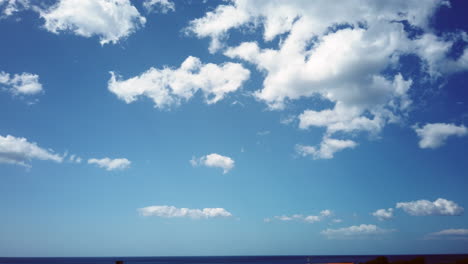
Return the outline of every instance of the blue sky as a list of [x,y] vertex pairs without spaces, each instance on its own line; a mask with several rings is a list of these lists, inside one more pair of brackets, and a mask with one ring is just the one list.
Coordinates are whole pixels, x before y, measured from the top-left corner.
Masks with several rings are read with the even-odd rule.
[[0,256],[119,256],[220,255],[468,253],[467,185],[468,107],[466,85],[468,78],[468,26],[464,1],[349,1],[338,4],[327,1],[254,1],[86,0],[33,1],[21,0],[0,0],[0,209]]

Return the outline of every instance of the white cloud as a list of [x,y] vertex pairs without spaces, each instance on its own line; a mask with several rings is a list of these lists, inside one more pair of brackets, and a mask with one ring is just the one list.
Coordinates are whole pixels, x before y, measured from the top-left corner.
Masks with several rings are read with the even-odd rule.
[[6,90],[14,95],[34,95],[42,92],[43,90],[42,85],[39,81],[39,76],[35,74],[27,73],[15,74],[11,76],[10,74],[2,71],[0,73],[0,87]]
[[281,118],[280,121],[280,123],[284,125],[288,125],[295,121],[296,119],[297,118],[293,115],[289,115],[289,116]]
[[168,218],[183,218],[202,219],[222,217],[230,217],[233,215],[223,208],[209,208],[199,209],[179,208],[172,206],[168,206],[165,205],[161,206],[150,206],[138,209],[138,212],[143,216],[154,216]]
[[413,128],[417,134],[420,138],[419,145],[420,148],[437,148],[445,144],[447,138],[451,136],[455,136],[462,137],[468,135],[468,129],[463,125],[458,126],[454,124],[436,123],[431,124],[427,124],[422,127],[415,125]]
[[265,136],[270,134],[272,132],[268,130],[263,130],[265,131],[260,131],[256,133],[258,137],[259,136]]
[[98,36],[102,45],[109,43],[116,43],[120,40],[129,36],[145,24],[146,20],[131,3],[129,0],[62,0],[46,10],[40,10],[40,15],[45,21],[44,28],[49,31],[57,34],[63,31],[69,31],[80,36],[87,37]]
[[290,216],[284,215],[279,216],[275,216],[272,218],[265,218],[269,220],[265,221],[268,222],[272,221],[272,219],[275,219],[281,221],[293,221],[293,220],[311,223],[319,222],[331,216],[332,212],[329,210],[323,210],[318,214],[320,215],[309,215],[295,214]]
[[29,0],[0,0],[0,19],[3,18],[8,17],[16,13],[29,8],[30,4]]
[[140,75],[126,80],[118,80],[113,72],[108,84],[108,89],[127,103],[133,102],[140,96],[146,96],[153,100],[157,108],[166,108],[174,105],[178,105],[183,100],[188,100],[199,90],[203,93],[206,103],[211,104],[215,103],[223,99],[226,95],[239,89],[244,81],[249,78],[250,72],[237,63],[226,63],[219,65],[210,63],[204,64],[196,57],[189,56],[181,65],[178,69],[164,68],[160,70],[152,68]]
[[74,155],[70,155],[68,159],[70,161],[68,162],[76,163],[80,163],[82,162],[82,158],[78,156],[73,154]]
[[394,209],[392,208],[388,208],[390,209],[380,209],[372,213],[372,215],[376,217],[378,220],[382,221],[391,219],[394,217],[393,212],[394,214]]
[[235,162],[232,158],[214,153],[211,154],[207,155],[206,155],[199,158],[198,159],[194,157],[190,161],[191,165],[194,166],[200,166],[200,165],[208,167],[215,167],[222,168],[224,174],[228,173],[234,166]]
[[352,226],[343,228],[335,229],[328,229],[321,231],[321,234],[326,236],[330,239],[343,239],[350,238],[367,237],[380,235],[388,233],[394,231],[394,230],[383,229],[375,225],[370,225],[362,224],[358,226]]
[[93,158],[88,160],[88,164],[95,164],[101,168],[104,168],[109,171],[116,170],[122,170],[126,169],[130,167],[131,163],[128,159],[124,158],[111,159],[106,157],[107,158],[97,159]]
[[25,138],[16,137],[9,135],[5,137],[0,135],[0,163],[14,164],[21,165],[27,167],[31,167],[30,161],[34,159],[45,160],[49,160],[60,163],[63,161],[63,157],[57,154],[53,153],[53,151],[44,149],[40,147],[34,142],[30,142]]
[[308,156],[312,156],[313,159],[329,159],[333,158],[335,153],[343,150],[347,148],[353,148],[357,146],[357,143],[351,140],[341,140],[325,137],[322,141],[319,148],[311,146],[301,145],[296,145],[296,152],[303,157]]
[[167,0],[145,0],[143,3],[143,5],[148,12],[159,12],[164,13],[164,14],[172,11],[173,13],[175,10],[175,6],[174,2]]
[[426,200],[420,200],[408,202],[401,202],[397,203],[396,208],[401,208],[407,213],[414,216],[442,215],[453,216],[460,215],[464,213],[464,208],[452,201],[440,198],[433,202]]
[[332,223],[340,223],[344,220],[341,219],[332,219]]
[[[190,22],[188,30],[200,38],[211,37],[210,52],[217,52],[225,47],[224,40],[228,38],[231,29],[262,29],[264,41],[274,46],[264,49],[258,42],[246,41],[234,47],[227,47],[222,51],[226,56],[243,60],[256,66],[265,76],[262,89],[253,92],[256,98],[266,103],[270,109],[284,109],[287,104],[304,97],[314,97],[331,103],[335,106],[328,109],[306,109],[299,117],[299,128],[322,127],[326,128],[325,140],[338,132],[351,133],[364,131],[376,136],[387,124],[398,122],[407,115],[411,109],[412,101],[409,94],[413,81],[402,72],[398,72],[401,56],[411,54],[418,56],[422,61],[422,70],[432,77],[468,69],[468,49],[457,59],[452,59],[447,55],[456,40],[461,38],[462,33],[455,33],[441,37],[437,37],[431,33],[428,22],[436,10],[442,5],[449,6],[449,1],[427,0],[400,0],[382,3],[370,0],[347,1],[338,5],[329,1],[261,1],[233,0]],[[407,21],[411,27],[419,28],[424,33],[416,37],[410,37],[403,24],[396,21]],[[271,43],[275,38],[279,38],[278,44]],[[393,74],[383,73],[390,69]]]
[[447,229],[437,232],[431,233],[426,236],[427,239],[468,239],[468,229]]

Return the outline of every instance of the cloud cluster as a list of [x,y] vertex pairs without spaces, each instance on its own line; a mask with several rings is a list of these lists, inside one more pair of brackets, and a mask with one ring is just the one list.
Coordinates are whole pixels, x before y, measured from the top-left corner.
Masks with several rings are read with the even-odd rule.
[[182,218],[203,219],[223,217],[231,217],[232,215],[231,213],[223,208],[211,208],[197,209],[183,208],[179,208],[172,206],[168,206],[165,205],[161,206],[150,206],[138,209],[138,212],[143,216],[154,216],[166,218]]
[[146,19],[142,16],[129,0],[62,0],[45,10],[39,9],[40,15],[45,21],[44,28],[50,32],[58,34],[59,32],[68,31],[80,36],[87,37],[98,36],[102,45],[109,43],[116,43],[120,40],[129,36],[146,23]]
[[304,222],[311,223],[319,222],[332,215],[331,211],[327,209],[320,212],[319,215],[309,215],[295,214],[290,216],[284,215],[279,216],[275,216],[272,218],[267,218],[263,220],[266,222],[271,222],[273,219],[281,221],[291,221],[295,220],[296,221],[300,221]]
[[394,216],[394,210],[393,208],[389,208],[387,209],[380,209],[372,213],[372,215],[376,217],[378,220],[382,221],[392,219]]
[[190,99],[199,89],[203,94],[207,104],[213,104],[223,99],[226,95],[239,89],[244,81],[249,78],[250,72],[237,63],[226,63],[219,65],[210,63],[204,64],[196,57],[189,56],[177,69],[166,68],[160,69],[151,68],[140,75],[126,80],[119,80],[115,74],[111,71],[111,78],[108,83],[109,90],[127,103],[135,102],[139,96],[146,96],[153,100],[156,107],[161,109],[180,104],[181,101]]
[[213,153],[197,158],[193,157],[190,161],[191,165],[194,166],[198,166],[215,167],[223,169],[223,173],[225,174],[229,172],[234,166],[235,162],[232,158],[215,153]]
[[88,160],[88,164],[96,164],[98,167],[106,169],[107,171],[118,170],[122,170],[126,169],[130,167],[131,163],[128,159],[124,158],[121,158],[111,159],[107,157],[105,158],[99,159],[93,158]]
[[[376,136],[387,124],[398,122],[407,115],[411,108],[412,100],[409,93],[414,81],[403,72],[399,72],[400,58],[409,54],[417,56],[421,61],[421,70],[434,79],[446,74],[468,69],[468,48],[457,58],[452,58],[447,55],[456,41],[462,37],[462,33],[455,33],[445,36],[435,36],[429,27],[428,22],[435,11],[442,6],[449,7],[449,2],[432,0],[399,0],[389,3],[355,0],[339,4],[327,1],[258,1],[232,0],[207,13],[202,17],[191,21],[187,30],[200,38],[207,37],[211,39],[209,50],[215,52],[222,50],[224,55],[251,63],[265,76],[262,88],[254,93],[255,97],[264,102],[272,109],[284,109],[289,102],[306,97],[314,97],[332,103],[333,107],[326,109],[307,109],[298,116],[300,130],[315,127],[327,128],[323,140],[326,148],[327,142],[335,133],[367,132]],[[225,42],[231,30],[244,28],[262,29],[264,41],[270,44],[268,48],[262,48],[257,41],[247,41],[233,47],[226,47]],[[317,158],[334,156],[329,152],[317,150],[319,146],[307,149]],[[408,28],[422,32],[413,36]],[[277,46],[274,39],[279,39]]]
[[175,10],[175,3],[169,0],[145,0],[143,3],[144,8],[149,12],[159,12],[164,13],[164,14],[172,11],[173,13]]
[[27,167],[31,167],[30,163],[33,159],[44,160],[49,160],[60,163],[63,161],[63,157],[57,154],[50,150],[44,149],[40,147],[34,142],[29,142],[26,138],[16,137],[9,135],[5,137],[0,135],[0,163],[15,164]]
[[421,200],[406,202],[400,202],[396,204],[396,208],[400,208],[410,215],[415,216],[443,215],[450,216],[454,216],[463,214],[464,208],[452,201],[440,198],[433,202],[426,200]]
[[4,89],[14,95],[34,95],[42,92],[43,90],[42,85],[39,81],[39,76],[35,74],[28,73],[24,73],[11,75],[8,73],[1,71],[0,74],[0,89]]
[[413,128],[420,139],[419,144],[419,148],[430,148],[434,149],[444,145],[448,137],[455,136],[462,137],[468,135],[468,129],[463,125],[458,126],[454,124],[438,123],[433,123],[431,124],[427,124],[421,127],[417,125],[413,127]]
[[362,225],[335,229],[328,229],[321,231],[321,234],[325,236],[329,239],[343,239],[352,238],[367,237],[385,234],[395,230],[384,229],[372,224],[360,224]]

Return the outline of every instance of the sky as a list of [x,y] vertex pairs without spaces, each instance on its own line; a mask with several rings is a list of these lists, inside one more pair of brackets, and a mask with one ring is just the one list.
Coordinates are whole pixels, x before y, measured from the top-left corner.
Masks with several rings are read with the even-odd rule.
[[412,0],[286,1],[60,0],[54,1],[0,0],[0,256],[140,256],[401,254],[468,253],[467,183],[468,115],[468,22],[466,1]]

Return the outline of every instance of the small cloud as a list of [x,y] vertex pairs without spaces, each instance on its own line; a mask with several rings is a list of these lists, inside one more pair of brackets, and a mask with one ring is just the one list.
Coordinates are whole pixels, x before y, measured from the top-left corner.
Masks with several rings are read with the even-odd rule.
[[280,119],[280,123],[284,125],[288,125],[295,121],[296,119],[297,118],[293,115],[289,115],[291,116],[284,117]]
[[340,223],[344,220],[341,219],[332,219],[332,223]]
[[242,107],[246,106],[241,102],[236,100],[230,104],[233,105],[231,106],[238,105]]
[[[295,220],[296,221],[300,221],[304,222],[311,223],[319,222],[332,215],[332,212],[329,210],[324,210],[319,213],[319,215],[309,215],[295,214],[290,216],[284,215],[279,216],[275,216],[272,218],[281,221],[291,221]],[[269,219],[268,222],[272,221],[271,217],[266,219]]]
[[149,12],[153,12],[166,14],[166,13],[175,11],[175,3],[171,1],[167,0],[145,0],[143,3],[144,8]]
[[358,226],[352,226],[343,228],[335,229],[327,229],[322,231],[321,234],[325,236],[329,239],[350,239],[370,237],[374,237],[395,231],[393,230],[383,229],[375,225],[370,225],[362,224]]
[[388,208],[390,209],[380,209],[372,213],[372,215],[378,218],[378,220],[382,221],[391,219],[395,216],[393,215],[394,209],[392,208]]
[[270,134],[272,132],[268,130],[264,130],[266,131],[261,131],[257,132],[257,136],[265,136]]
[[42,84],[39,81],[39,76],[35,74],[27,73],[15,74],[10,77],[10,74],[2,71],[0,74],[0,88],[5,90],[16,96],[29,96],[38,94],[43,92]]
[[440,198],[433,202],[426,200],[420,200],[408,202],[401,202],[397,203],[396,208],[401,208],[407,213],[413,216],[423,216],[436,215],[455,216],[462,215],[465,209],[452,201]]
[[203,219],[223,217],[232,217],[231,213],[223,208],[211,208],[197,209],[183,208],[179,208],[172,206],[168,206],[165,205],[161,206],[150,206],[138,209],[139,214],[143,216],[153,216],[167,218],[180,218]]
[[229,157],[220,155],[221,154],[211,153],[213,154],[206,155],[199,158],[193,157],[190,161],[190,163],[193,167],[198,166],[215,167],[222,168],[223,170],[223,174],[227,174],[230,170],[234,168],[235,163],[233,159]]
[[19,165],[27,167],[31,167],[30,161],[34,159],[43,160],[49,160],[60,163],[63,161],[63,157],[57,154],[55,154],[53,150],[49,149],[44,149],[40,147],[34,142],[29,142],[26,138],[16,137],[9,135],[5,137],[0,135],[0,163],[13,164]]
[[431,124],[427,124],[420,128],[418,125],[413,126],[413,128],[420,139],[419,144],[419,148],[430,148],[434,149],[440,147],[444,145],[448,137],[453,136],[462,137],[468,135],[468,129],[463,125],[458,126],[454,124],[436,123]]
[[69,162],[74,163],[80,163],[82,162],[82,158],[73,154],[74,155],[70,155],[69,160],[68,158]]
[[97,159],[93,158],[88,160],[88,164],[96,164],[98,167],[103,168],[109,171],[116,170],[122,170],[126,169],[130,167],[131,163],[128,159],[124,158],[111,159],[106,157],[107,158]]
[[426,239],[442,239],[459,240],[459,239],[463,240],[467,240],[468,238],[468,229],[446,229],[438,232],[431,233],[426,236]]
[[357,146],[357,143],[351,140],[343,140],[335,139],[327,137],[324,137],[321,143],[319,148],[311,146],[297,144],[295,148],[297,154],[304,157],[307,156],[312,156],[313,160],[320,159],[329,159],[333,158],[335,153],[343,150],[347,148],[353,148]]

